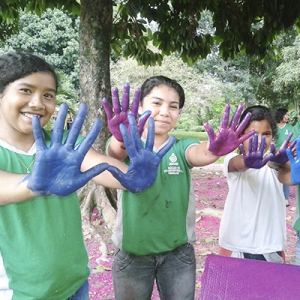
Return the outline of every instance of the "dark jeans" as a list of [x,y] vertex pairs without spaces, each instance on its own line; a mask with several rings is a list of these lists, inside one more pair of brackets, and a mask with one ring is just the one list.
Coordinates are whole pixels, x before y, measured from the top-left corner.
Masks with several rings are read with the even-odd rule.
[[[258,260],[262,261],[266,261],[265,257],[263,256],[265,255],[259,254],[254,254],[246,253],[242,253],[244,254],[244,258],[247,259]],[[282,257],[282,252],[280,251],[276,252]]]

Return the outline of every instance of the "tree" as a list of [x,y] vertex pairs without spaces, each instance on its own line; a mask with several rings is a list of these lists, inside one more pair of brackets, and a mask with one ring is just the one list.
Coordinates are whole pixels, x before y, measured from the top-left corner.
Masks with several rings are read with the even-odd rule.
[[[147,1],[137,0],[80,0],[59,0],[46,1],[34,0],[6,0],[0,4],[0,17],[1,33],[0,37],[4,42],[8,35],[16,30],[20,13],[20,9],[35,12],[39,15],[48,8],[59,8],[80,16],[79,35],[79,60],[80,72],[79,81],[80,91],[79,98],[81,102],[87,102],[89,109],[89,116],[85,126],[86,130],[90,128],[92,120],[99,116],[104,121],[102,133],[94,146],[99,150],[104,151],[107,138],[109,134],[101,101],[104,96],[110,98],[110,57],[112,48],[116,57],[122,53],[126,57],[132,57],[142,64],[147,66],[162,62],[164,56],[177,52],[182,59],[189,64],[195,63],[198,59],[205,58],[217,44],[221,56],[226,59],[233,56],[242,51],[249,55],[254,55],[262,57],[267,53],[268,48],[272,41],[279,32],[291,26],[298,21],[300,13],[300,2],[292,0],[280,0],[276,1],[262,0],[244,1],[222,0],[151,0]],[[87,194],[86,200],[92,199],[100,202],[104,193],[103,188],[88,184],[83,194]],[[213,13],[214,32],[208,31],[204,28],[199,28],[202,16],[207,9]],[[113,20],[113,9],[114,5],[117,10]],[[115,197],[110,197],[114,205]],[[90,207],[89,203],[84,207]]]

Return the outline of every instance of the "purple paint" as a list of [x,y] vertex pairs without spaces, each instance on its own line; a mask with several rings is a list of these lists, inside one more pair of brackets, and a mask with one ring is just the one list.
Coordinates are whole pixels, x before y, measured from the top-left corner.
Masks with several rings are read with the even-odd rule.
[[199,300],[300,300],[300,286],[299,282],[300,274],[300,266],[292,265],[252,260],[228,257],[216,255],[207,255],[204,272],[202,279],[202,283],[201,294]]

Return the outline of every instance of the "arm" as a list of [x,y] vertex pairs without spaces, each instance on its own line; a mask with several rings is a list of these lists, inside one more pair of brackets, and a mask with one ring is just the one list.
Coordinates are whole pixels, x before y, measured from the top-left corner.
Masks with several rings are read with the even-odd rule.
[[[175,140],[169,142],[163,149],[156,154],[152,153],[154,141],[154,119],[151,120],[145,150],[143,147],[139,134],[135,119],[132,115],[129,116],[130,130],[131,136],[126,127],[122,124],[121,132],[130,158],[130,164],[129,168],[124,164],[117,160],[105,156],[95,151],[91,146],[101,130],[101,121],[97,118],[92,128],[82,143],[74,150],[75,144],[85,119],[87,112],[87,108],[85,104],[81,104],[78,113],[68,134],[66,141],[62,145],[63,129],[63,119],[67,110],[67,104],[61,107],[53,133],[50,148],[46,147],[38,119],[33,117],[34,132],[36,139],[37,148],[36,161],[33,172],[29,179],[28,186],[35,194],[48,195],[55,194],[61,196],[65,196],[75,191],[84,185],[91,179],[99,184],[114,188],[125,188],[132,192],[138,192],[143,190],[152,184],[155,180],[159,163],[164,154],[170,149]],[[118,182],[109,174],[102,173],[107,170],[118,180]],[[119,168],[125,171],[127,173],[122,172]]]
[[219,157],[227,154],[231,152],[235,149],[245,140],[254,134],[254,131],[251,131],[244,135],[240,136],[252,114],[248,114],[242,122],[238,126],[237,124],[240,117],[243,109],[243,105],[239,105],[230,123],[229,124],[230,106],[228,103],[225,108],[220,127],[219,131],[216,134],[210,125],[211,124],[205,123],[204,126],[207,132],[209,141],[208,142],[204,142],[199,145],[192,146],[188,148],[187,153],[187,159],[189,163],[193,166],[202,166],[207,165],[216,161]]

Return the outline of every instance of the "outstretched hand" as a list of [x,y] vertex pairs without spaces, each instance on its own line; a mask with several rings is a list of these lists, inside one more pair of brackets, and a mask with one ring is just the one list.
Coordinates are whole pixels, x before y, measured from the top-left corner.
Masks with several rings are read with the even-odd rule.
[[154,121],[152,117],[149,118],[148,125],[148,133],[145,148],[143,146],[134,116],[129,113],[128,118],[130,125],[130,132],[126,129],[125,125],[121,124],[120,129],[123,136],[130,162],[129,168],[126,175],[114,166],[109,166],[108,169],[119,182],[128,190],[133,193],[137,193],[140,192],[153,184],[156,179],[158,167],[162,158],[169,150],[177,139],[173,136],[168,143],[157,153],[153,153],[154,139],[155,134]]
[[38,117],[34,116],[32,120],[33,129],[36,142],[37,149],[35,162],[32,174],[28,175],[25,179],[28,179],[28,188],[38,195],[50,195],[54,194],[60,196],[65,196],[71,194],[84,185],[92,178],[106,170],[109,165],[105,163],[99,164],[84,172],[80,170],[83,159],[97,137],[101,129],[101,122],[98,118],[93,125],[91,130],[83,141],[75,151],[74,147],[87,114],[87,107],[84,103],[80,104],[78,113],[72,125],[65,142],[63,140],[64,124],[69,107],[65,104],[61,104],[58,116],[55,123],[52,137],[50,147],[46,146],[43,134]]
[[261,169],[264,165],[266,165],[268,161],[272,159],[274,155],[273,153],[268,153],[270,154],[265,155],[264,150],[266,141],[266,137],[264,136],[263,135],[262,140],[259,148],[258,146],[258,136],[259,135],[255,134],[249,138],[248,151],[248,153],[246,153],[246,152],[243,145],[241,143],[240,148],[241,152],[243,156],[244,163],[247,168]]
[[[120,124],[124,124],[128,130],[130,128],[127,116],[129,112],[137,119],[138,110],[140,101],[141,93],[141,89],[139,88],[135,91],[134,96],[131,107],[130,112],[129,111],[129,105],[130,87],[129,83],[125,83],[123,90],[122,103],[120,105],[118,88],[114,87],[112,90],[112,106],[111,108],[106,98],[103,98],[102,104],[106,114],[108,122],[108,126],[110,130],[113,135],[118,141],[123,142],[123,138],[120,129]],[[138,130],[141,137],[142,131],[143,133],[144,126],[151,113],[152,112],[148,111],[143,114],[139,120],[138,125]]]
[[291,171],[291,180],[293,184],[300,184],[300,161],[299,157],[300,153],[300,140],[299,136],[295,139],[296,145],[293,147],[287,148],[286,152],[290,163]]
[[290,144],[290,139],[292,138],[293,134],[293,132],[290,132],[279,149],[276,152],[275,146],[272,142],[271,147],[271,152],[275,154],[274,155],[271,160],[273,162],[276,164],[281,165],[285,164],[289,159],[287,155],[287,151],[285,151],[289,148],[293,148],[294,147],[296,143],[296,139],[292,142]]
[[227,154],[235,150],[238,146],[255,133],[254,130],[240,136],[247,124],[251,117],[251,113],[248,113],[239,125],[237,125],[243,109],[243,105],[241,103],[238,107],[229,125],[230,106],[228,103],[225,108],[220,127],[219,131],[215,134],[213,129],[209,123],[205,123],[204,126],[206,130],[208,135],[209,143],[208,150],[212,152],[213,155],[218,156],[222,156]]

